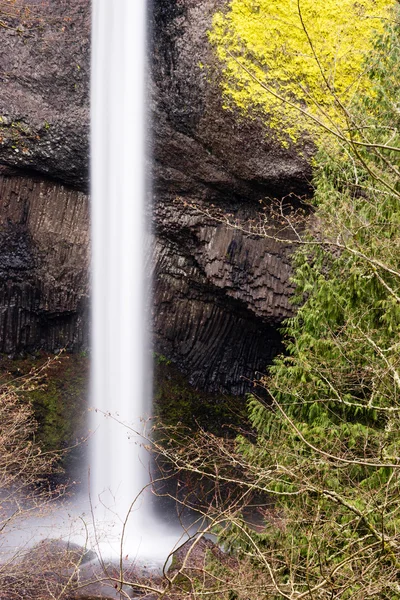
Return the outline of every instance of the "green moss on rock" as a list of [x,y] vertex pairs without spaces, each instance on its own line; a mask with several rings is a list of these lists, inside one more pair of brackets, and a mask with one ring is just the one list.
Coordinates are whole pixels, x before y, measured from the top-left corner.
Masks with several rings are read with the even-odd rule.
[[225,433],[229,435],[230,428],[241,426],[246,422],[246,403],[244,397],[221,394],[211,394],[198,390],[189,384],[186,377],[170,362],[163,357],[156,355],[154,369],[154,408],[155,416],[159,418],[164,425],[173,426],[181,425],[186,428],[195,429],[199,427],[218,435]]
[[20,393],[32,406],[39,425],[37,436],[39,442],[46,451],[66,449],[76,445],[85,436],[86,426],[89,361],[87,357],[80,355],[68,355],[64,354],[57,357],[42,353],[24,358],[12,359],[5,356],[0,356],[0,377],[3,382],[12,383],[18,391],[20,382],[28,378],[32,384],[24,386]]

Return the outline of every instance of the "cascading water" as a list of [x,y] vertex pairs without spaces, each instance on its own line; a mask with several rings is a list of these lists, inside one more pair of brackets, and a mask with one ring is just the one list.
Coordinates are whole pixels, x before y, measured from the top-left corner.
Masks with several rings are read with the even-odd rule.
[[145,51],[146,7],[145,0],[93,0],[91,108],[92,118],[91,151],[92,248],[92,357],[92,379],[90,403],[94,408],[92,412],[90,446],[90,492],[89,503],[84,472],[81,494],[57,506],[52,514],[37,515],[33,512],[2,541],[1,554],[11,557],[47,538],[72,541],[95,550],[104,559],[119,560],[128,556],[129,563],[139,560],[158,566],[163,563],[176,544],[186,538],[178,526],[171,528],[159,521],[152,512],[149,482],[149,457],[142,447],[143,422],[151,411],[147,381],[150,377],[150,363],[145,304],[146,288],[144,272],[145,248],[149,240],[145,225],[145,131],[146,127],[145,94]]
[[[120,0],[114,3],[107,0],[95,0],[93,6],[92,51],[92,92],[91,96],[92,124],[91,152],[92,238],[93,267],[92,284],[92,403],[96,408],[92,419],[93,437],[90,461],[90,492],[95,518],[109,531],[111,525],[117,536],[121,536],[121,527],[117,524],[127,516],[132,501],[144,486],[146,472],[136,455],[137,466],[129,458],[132,453],[126,431],[116,419],[133,428],[138,428],[137,415],[145,415],[143,381],[145,346],[145,337],[143,297],[144,161],[144,91],[145,1]],[[99,531],[100,537],[106,532]]]
[[[141,429],[141,420],[149,414],[144,380],[146,376],[149,345],[146,332],[144,279],[145,218],[144,214],[145,130],[146,117],[144,104],[146,7],[145,0],[94,0],[93,13],[91,102],[92,110],[91,165],[93,281],[92,352],[92,382],[91,403],[95,408],[92,419],[93,436],[90,463],[90,485],[91,501],[101,552],[119,556],[121,549],[121,537],[124,529],[124,554],[165,558],[172,540],[164,537],[166,544],[160,544],[160,534],[155,540],[150,529],[155,529],[149,506],[149,491],[139,494],[148,481],[148,459],[141,449],[140,438],[133,433]],[[123,525],[128,515],[127,528]]]

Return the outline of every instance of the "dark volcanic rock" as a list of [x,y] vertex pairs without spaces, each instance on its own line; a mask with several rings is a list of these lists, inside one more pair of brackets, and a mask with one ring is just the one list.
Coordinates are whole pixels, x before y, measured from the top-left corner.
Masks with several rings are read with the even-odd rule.
[[[239,196],[244,201],[269,194],[281,196],[290,192],[303,193],[308,189],[309,167],[305,148],[299,156],[296,148],[284,149],[267,135],[266,127],[260,119],[242,118],[239,114],[223,109],[217,67],[210,70],[200,65],[211,66],[216,61],[206,38],[213,14],[227,2],[223,0],[154,0],[149,9],[149,19],[152,31],[151,54],[152,80],[151,107],[152,138],[154,143],[154,180],[161,199],[168,192],[208,197],[225,197]],[[88,182],[89,82],[90,56],[90,0],[44,0],[39,3],[29,0],[17,0],[0,30],[1,85],[0,90],[0,162],[26,170],[30,169],[85,189]]]
[[281,348],[276,326],[292,313],[289,300],[292,289],[290,283],[290,247],[271,239],[278,229],[278,223],[271,223],[270,239],[251,236],[229,226],[224,218],[220,221],[207,216],[211,202],[215,203],[220,216],[231,214],[243,224],[263,217],[259,201],[269,197],[282,198],[290,193],[309,194],[310,168],[308,158],[312,148],[285,149],[270,137],[262,120],[245,118],[234,112],[223,109],[218,70],[207,36],[214,12],[227,3],[222,0],[153,0],[152,13],[152,105],[154,218],[156,235],[155,258],[155,341],[158,352],[173,358],[188,374],[192,383],[213,390],[244,391],[257,370],[265,371],[266,366]]
[[307,193],[310,170],[307,156],[311,150],[303,147],[300,154],[296,148],[285,149],[271,137],[261,119],[250,119],[223,108],[218,69],[207,36],[215,12],[226,4],[226,0],[153,0],[152,16],[153,22],[152,69],[153,73],[152,118],[154,149],[154,182],[161,198],[168,192],[211,199],[239,197],[244,203],[250,198],[256,199],[270,195],[281,197],[291,192],[299,194]]
[[0,161],[6,164],[37,171],[77,187],[87,187],[88,175],[89,89],[90,41],[90,0],[45,0],[39,3],[32,0],[16,0],[1,18],[6,26],[0,28]]
[[[157,351],[171,358],[189,374],[190,383],[214,391],[227,391],[238,394],[248,389],[256,371],[264,372],[266,367],[281,348],[280,336],[275,327],[292,312],[289,302],[290,284],[289,248],[274,241],[246,234],[206,216],[198,210],[199,204],[192,208],[179,202],[172,204],[163,203],[156,205],[155,218],[157,237],[154,250],[155,282],[154,332]],[[258,208],[247,206],[246,211],[238,210],[235,215],[246,223],[246,214],[251,216]]]
[[22,350],[41,348],[56,350],[64,347],[77,350],[88,346],[89,220],[87,198],[84,194],[38,178],[0,177],[0,352],[12,353]]
[[[193,383],[213,390],[242,391],[256,369],[262,371],[281,346],[276,328],[291,311],[288,299],[291,292],[289,254],[290,248],[273,240],[248,235],[206,215],[211,202],[216,204],[220,215],[234,214],[242,223],[260,219],[260,199],[308,193],[310,148],[284,149],[269,136],[261,118],[249,119],[223,109],[218,69],[206,36],[214,13],[226,0],[154,0],[148,11],[151,24],[151,75],[150,92],[152,159],[155,242],[152,265],[155,273],[154,326],[157,350],[173,359],[189,376]],[[0,163],[16,170],[15,176],[0,179],[0,351],[12,352],[26,348],[84,347],[87,343],[88,237],[87,197],[70,189],[88,190],[89,66],[90,0],[16,0],[0,31],[1,84],[0,89]],[[37,179],[38,174],[63,183],[54,184]]]
[[23,564],[32,565],[39,571],[45,571],[49,566],[57,564],[58,568],[66,569],[76,568],[97,559],[97,555],[94,551],[90,550],[70,541],[66,541],[48,538],[43,540],[27,551],[22,560]]

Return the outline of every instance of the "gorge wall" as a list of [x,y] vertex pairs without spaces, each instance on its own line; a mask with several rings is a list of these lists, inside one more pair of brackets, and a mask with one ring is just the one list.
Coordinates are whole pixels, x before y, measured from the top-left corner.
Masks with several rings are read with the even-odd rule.
[[[150,262],[154,277],[154,349],[178,364],[193,384],[209,389],[241,393],[258,370],[262,372],[280,348],[279,323],[290,314],[290,247],[273,239],[283,226],[276,218],[268,223],[268,238],[243,233],[264,216],[263,199],[308,193],[309,167],[307,157],[310,150],[304,147],[301,155],[294,149],[284,150],[269,137],[261,120],[245,118],[223,109],[217,70],[206,36],[213,15],[223,0],[155,0],[148,10],[151,27],[151,76],[149,97],[151,132],[149,207],[153,207],[154,240]],[[32,2],[30,14],[15,13],[0,30],[0,60],[3,67],[0,97],[0,210],[0,350],[10,353],[31,347],[85,349],[88,345],[89,251],[88,176],[90,0],[59,0],[38,6]]]
[[[156,238],[155,257],[155,342],[158,350],[175,360],[188,374],[193,384],[242,393],[257,370],[262,372],[281,347],[277,327],[292,311],[290,304],[290,247],[276,242],[273,235],[283,236],[281,223],[273,218],[266,230],[270,238],[246,235],[243,231],[264,218],[265,198],[308,194],[310,171],[308,159],[311,149],[303,147],[301,155],[294,149],[284,149],[272,139],[260,118],[247,118],[223,108],[218,68],[206,36],[214,13],[226,3],[222,0],[180,1],[154,0],[152,7],[152,52],[151,120],[153,135],[153,197]],[[227,222],[237,223],[238,227],[233,229]]]
[[84,193],[66,188],[59,184],[32,177],[18,175],[0,177],[0,352],[12,353],[43,348],[54,351],[60,349],[76,350],[88,346],[89,251],[89,219],[87,197]]

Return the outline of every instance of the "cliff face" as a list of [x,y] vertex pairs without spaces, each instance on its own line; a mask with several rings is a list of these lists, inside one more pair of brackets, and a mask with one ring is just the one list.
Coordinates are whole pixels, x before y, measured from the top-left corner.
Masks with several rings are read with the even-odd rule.
[[0,103],[0,162],[26,170],[32,170],[81,189],[87,188],[88,178],[89,89],[90,61],[90,0],[44,0],[40,3],[32,0],[16,0],[0,15],[4,24],[0,32],[0,62],[1,66]]
[[311,149],[303,146],[301,156],[295,149],[284,149],[268,133],[268,129],[260,119],[241,117],[238,113],[223,108],[218,70],[207,36],[215,12],[226,4],[226,0],[153,0],[151,12],[152,30],[151,58],[153,79],[152,100],[152,119],[154,150],[154,186],[162,198],[166,192],[216,200],[238,198],[244,201],[272,196],[282,197],[292,192],[299,194],[307,193],[310,171],[307,157]]
[[[235,229],[208,216],[200,210],[208,210],[208,203],[197,200],[194,206],[184,205],[181,199],[169,203],[165,200],[155,205],[154,215],[157,234],[153,259],[155,270],[154,287],[155,291],[154,327],[156,348],[161,353],[170,357],[189,373],[191,383],[214,390],[223,389],[239,393],[246,389],[256,370],[264,372],[266,366],[280,349],[280,337],[275,327],[291,313],[289,298],[291,288],[289,282],[290,266],[287,248],[274,241],[254,236],[250,237],[239,229]],[[258,208],[251,205],[244,208],[235,207],[235,219],[245,226]],[[232,211],[232,202],[225,211]]]
[[64,348],[71,350],[88,347],[88,325],[89,221],[87,197],[82,193],[33,177],[11,176],[0,178],[0,352],[12,353],[23,350],[30,350],[41,347],[53,350]]
[[[285,150],[275,142],[260,119],[250,119],[223,108],[218,72],[207,37],[214,12],[225,4],[224,0],[175,0],[154,0],[152,10],[152,76],[153,184],[154,221],[157,241],[154,254],[155,274],[155,341],[158,351],[171,357],[187,371],[193,384],[242,393],[257,369],[262,372],[281,347],[277,327],[292,311],[290,304],[290,247],[273,240],[274,235],[282,236],[281,224],[273,217],[268,226],[268,237],[249,236],[243,232],[264,219],[265,198],[308,194],[310,171],[308,157],[312,149],[303,147],[301,155],[294,149]],[[235,229],[229,222],[238,224]]]
[[[195,384],[214,389],[242,392],[255,370],[262,370],[281,347],[276,327],[290,313],[289,248],[272,239],[280,223],[271,220],[268,239],[242,232],[262,215],[261,199],[307,193],[309,172],[306,148],[301,157],[294,150],[284,150],[270,139],[262,122],[223,110],[218,75],[206,36],[213,14],[224,0],[154,0],[148,14],[152,29],[150,90],[152,154],[152,183],[149,202],[153,209],[155,239],[150,263],[154,271],[154,326],[156,350],[177,362]],[[0,162],[7,166],[0,175],[0,348],[8,352],[27,347],[83,347],[87,344],[88,254],[89,225],[87,208],[89,107],[88,109],[90,0],[59,0],[31,6],[29,17],[14,16],[0,32],[0,58],[4,67],[0,89]],[[231,219],[240,225],[236,229],[228,226]]]
[[81,191],[88,188],[89,76],[90,54],[90,4],[88,0],[63,0],[38,2],[15,0],[1,16],[4,25],[0,30],[0,60],[1,68],[0,103],[0,162],[4,165],[0,172],[0,351],[10,353],[41,348],[52,350],[62,348],[79,349],[88,347],[89,238],[88,197]]

